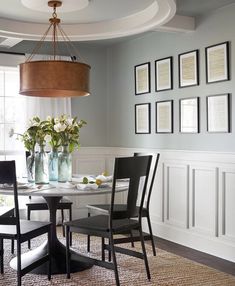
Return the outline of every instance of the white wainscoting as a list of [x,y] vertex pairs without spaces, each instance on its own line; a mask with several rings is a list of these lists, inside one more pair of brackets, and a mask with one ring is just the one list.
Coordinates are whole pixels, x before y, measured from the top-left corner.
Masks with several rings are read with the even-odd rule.
[[[90,173],[97,174],[101,173],[105,170],[112,174],[114,158],[119,156],[132,156],[134,152],[153,153],[160,153],[160,160],[151,200],[150,208],[153,231],[155,235],[198,250],[235,262],[235,153],[222,153],[208,152],[148,149],[125,148],[91,147],[83,148],[73,155],[73,167],[74,173],[80,173],[85,174]],[[74,200],[74,217],[87,215],[87,211],[85,207],[86,203],[98,203],[109,202],[109,197],[103,195],[98,196],[70,198]],[[121,202],[124,198],[125,194],[118,194]]]

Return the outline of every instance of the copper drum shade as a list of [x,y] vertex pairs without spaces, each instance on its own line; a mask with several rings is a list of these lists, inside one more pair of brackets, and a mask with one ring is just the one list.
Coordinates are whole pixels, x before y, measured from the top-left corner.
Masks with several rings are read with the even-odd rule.
[[60,61],[54,60],[56,61],[36,61],[28,62],[20,64],[20,94],[29,96],[48,97],[65,97],[82,96],[86,96],[90,94],[89,87],[89,78],[90,66],[86,64],[78,62]]

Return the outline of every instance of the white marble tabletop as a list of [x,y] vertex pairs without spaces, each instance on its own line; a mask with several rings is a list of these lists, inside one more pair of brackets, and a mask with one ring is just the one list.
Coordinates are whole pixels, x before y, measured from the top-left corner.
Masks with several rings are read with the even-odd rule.
[[[37,184],[39,185],[27,183],[23,185],[24,184],[19,184],[18,191],[18,195],[27,196],[36,196],[53,197],[64,196],[95,195],[99,195],[111,193],[112,187],[112,182],[103,184],[95,190],[93,189],[89,189],[83,190],[77,189],[77,182],[73,180],[72,182],[63,183],[55,182],[51,182],[48,184]],[[13,189],[7,186],[3,187],[0,186],[0,194],[5,195],[13,195]],[[126,191],[128,184],[127,182],[118,182],[116,187],[116,191],[119,192]]]

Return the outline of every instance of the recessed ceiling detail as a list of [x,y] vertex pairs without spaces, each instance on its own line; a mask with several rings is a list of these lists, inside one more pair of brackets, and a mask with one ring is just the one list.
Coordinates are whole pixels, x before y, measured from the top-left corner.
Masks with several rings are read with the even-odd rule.
[[[58,18],[61,18],[64,30],[70,39],[74,41],[84,41],[117,38],[136,34],[151,30],[163,25],[169,21],[174,17],[176,10],[175,0],[96,0],[62,0],[62,6],[57,9]],[[0,21],[0,37],[16,38],[24,40],[39,40],[48,26],[48,21],[53,11],[47,4],[48,0],[23,0],[19,1],[11,0],[1,2]]]
[[[83,9],[87,7],[89,3],[89,0],[64,0],[66,1],[61,1],[63,5],[62,6],[60,10],[62,12],[71,12]],[[23,6],[34,11],[47,12],[49,11],[48,4],[48,0],[40,0],[42,1],[34,0],[20,0]]]

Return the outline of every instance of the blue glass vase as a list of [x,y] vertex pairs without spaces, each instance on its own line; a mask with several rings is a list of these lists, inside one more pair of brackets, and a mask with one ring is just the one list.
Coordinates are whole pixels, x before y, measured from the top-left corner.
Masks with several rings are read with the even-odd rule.
[[57,148],[53,148],[50,153],[49,156],[49,181],[58,181],[58,152]]
[[27,174],[28,182],[32,183],[35,182],[35,154],[34,150],[30,150],[30,155],[27,157],[26,162]]
[[62,151],[59,153],[58,158],[58,181],[60,182],[64,182],[71,181],[72,179],[72,159],[70,151],[69,153],[68,145],[64,145],[66,146],[62,146]]
[[42,145],[40,146],[40,150],[35,156],[35,183],[38,184],[45,184],[49,183],[49,179],[48,164],[48,156],[46,152],[44,150],[44,146]]

